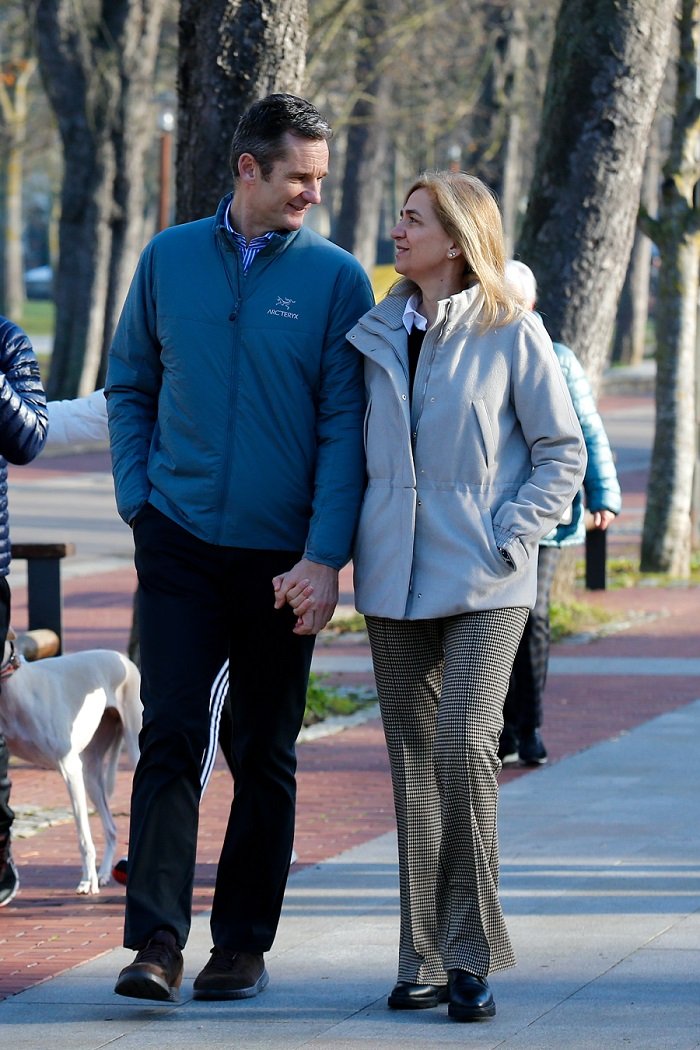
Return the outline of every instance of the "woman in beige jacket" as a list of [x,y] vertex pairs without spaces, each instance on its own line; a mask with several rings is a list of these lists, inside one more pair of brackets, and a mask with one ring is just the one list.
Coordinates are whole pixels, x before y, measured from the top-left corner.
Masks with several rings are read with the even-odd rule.
[[368,482],[354,553],[356,605],[366,616],[391,767],[398,827],[401,911],[398,981],[388,1000],[391,1008],[416,1009],[449,1001],[448,1015],[458,1021],[480,1020],[496,1013],[487,973],[513,965],[514,958],[498,897],[497,797],[498,745],[504,699],[514,655],[535,594],[538,541],[555,526],[581,486],[586,459],[581,431],[550,340],[537,316],[527,311],[505,283],[503,238],[499,212],[490,191],[478,179],[459,172],[424,174],[410,189],[393,235],[400,281],[383,301],[363,317],[347,338],[364,356],[368,404],[365,425]]

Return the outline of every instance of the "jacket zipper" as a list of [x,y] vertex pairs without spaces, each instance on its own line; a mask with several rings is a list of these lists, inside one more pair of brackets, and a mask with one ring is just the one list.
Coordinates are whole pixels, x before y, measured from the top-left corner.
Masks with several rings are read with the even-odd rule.
[[[418,404],[414,395],[411,405],[411,452],[413,460],[414,472],[416,479],[416,511],[420,504],[417,490],[419,477],[415,461],[415,450],[420,423],[424,406],[428,380],[438,345],[441,340],[447,324],[450,304],[448,303],[444,319],[441,323],[438,332],[430,340],[428,344],[430,355],[429,362],[424,361],[421,368],[419,357],[419,369],[424,375],[420,399],[420,406],[416,416],[415,430],[413,424],[413,406]],[[416,523],[414,519],[412,563],[408,586],[408,594],[405,611],[408,610],[409,600],[413,592],[415,553],[415,543]],[[425,340],[420,354],[421,358],[425,347]],[[415,396],[415,378],[414,380],[414,394]]]
[[236,271],[236,280],[234,285],[224,254],[224,250],[217,235],[217,244],[221,261],[234,301],[233,308],[229,314],[229,320],[233,327],[233,346],[229,371],[230,401],[223,466],[224,470],[220,492],[218,512],[219,520],[219,539],[223,537],[223,508],[229,505],[228,492],[231,481],[231,473],[233,458],[234,435],[236,427],[236,409],[239,392],[240,351],[241,341],[241,328],[238,322],[243,303],[246,297],[246,288],[252,268],[258,263],[259,274],[264,272],[277,255],[278,251],[263,259],[258,255],[253,261],[247,272],[243,272],[241,258],[237,246],[233,246],[234,263]]
[[[430,353],[429,361],[424,360],[422,367],[419,359],[419,369],[423,378],[420,400],[415,397],[415,379],[414,383],[414,396],[411,407],[411,431],[412,451],[414,451],[424,406],[428,380],[438,347],[442,339],[449,320],[450,303],[448,302],[444,317],[436,334],[431,339],[427,334],[420,354],[421,358],[427,342]],[[413,425],[414,414],[413,409],[414,404],[417,407],[415,429]]]
[[217,244],[222,265],[234,300],[233,307],[228,317],[233,329],[232,334],[232,348],[228,374],[229,392],[229,400],[222,469],[222,474],[217,511],[218,521],[218,537],[220,542],[223,537],[223,519],[224,509],[228,504],[228,491],[230,480],[236,419],[236,408],[238,397],[238,389],[237,374],[239,369],[240,347],[240,326],[236,323],[240,314],[243,299],[241,266],[240,255],[237,248],[233,248],[233,263],[236,273],[235,285],[230,272],[221,243],[217,235]]

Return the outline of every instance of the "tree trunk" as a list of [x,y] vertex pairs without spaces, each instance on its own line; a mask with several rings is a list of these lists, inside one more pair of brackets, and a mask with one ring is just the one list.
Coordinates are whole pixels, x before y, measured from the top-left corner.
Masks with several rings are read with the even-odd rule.
[[35,12],[38,57],[45,86],[57,118],[65,155],[59,228],[59,259],[55,283],[56,329],[48,389],[49,397],[73,397],[91,392],[103,379],[105,354],[136,258],[136,245],[141,246],[143,213],[143,156],[152,135],[147,115],[153,96],[153,77],[159,32],[165,0],[102,0],[100,7],[77,8],[73,0],[38,0]]
[[112,137],[116,163],[111,224],[112,241],[101,356],[96,386],[104,385],[109,348],[129,286],[147,235],[145,228],[146,190],[146,158],[156,130],[154,119],[154,79],[161,25],[166,0],[151,1],[149,15],[142,20],[126,17],[123,24],[120,62],[122,88],[119,113]]
[[341,205],[333,239],[356,257],[369,273],[375,263],[382,201],[388,157],[388,121],[392,87],[386,64],[389,40],[387,31],[391,13],[390,5],[379,0],[364,0],[355,72],[359,93],[351,111],[348,128]]
[[272,92],[299,92],[304,69],[307,34],[307,0],[181,0],[179,26],[178,105],[178,148],[176,166],[176,222],[183,222],[212,214],[220,198],[232,189],[232,176],[229,166],[230,141],[239,118],[252,102]]
[[521,153],[521,118],[518,112],[512,112],[507,119],[508,128],[504,154],[502,188],[500,197],[506,252],[508,256],[512,256],[516,237],[522,176]]
[[23,226],[22,207],[22,193],[24,150],[26,141],[27,101],[27,86],[36,68],[36,59],[11,59],[5,64],[0,77],[0,131],[2,135],[2,157],[0,163],[3,194],[2,223],[2,251],[3,255],[2,274],[3,310],[7,316],[16,319],[21,317],[25,299],[22,235]]
[[472,144],[468,161],[469,169],[486,181],[498,198],[502,215],[507,254],[511,256],[515,240],[520,198],[523,192],[523,121],[522,116],[526,106],[532,106],[532,98],[527,98],[524,87],[528,50],[528,31],[525,3],[521,0],[508,4],[484,5],[484,38],[492,40],[492,58],[485,73],[478,103],[470,119]]
[[110,132],[117,113],[119,82],[115,52],[104,38],[104,28],[74,17],[75,11],[69,0],[39,0],[36,9],[37,48],[41,72],[48,96],[56,114],[63,147],[64,162],[59,227],[59,257],[54,280],[54,296],[56,307],[56,328],[47,393],[53,398],[78,396],[94,390],[102,344],[111,246],[112,188],[116,172],[116,161]]
[[690,568],[691,504],[695,449],[695,414],[694,397],[696,314],[700,249],[696,237],[685,237],[675,249],[667,248],[662,253],[657,312],[659,337],[657,345],[656,424],[641,549],[641,571],[662,571],[681,578],[689,576]]
[[637,365],[643,360],[646,346],[646,332],[648,317],[650,271],[651,261],[651,241],[639,231],[636,231],[627,271],[618,305],[614,339],[611,358],[614,363],[629,365]]
[[676,0],[563,0],[559,15],[543,111],[542,128],[530,198],[517,253],[535,272],[540,289],[539,306],[551,336],[573,348],[586,368],[594,391],[608,354],[618,298],[624,279],[638,212],[644,157],[667,59]]
[[[619,302],[612,354],[612,360],[617,363],[636,365],[642,362],[645,355],[647,327],[649,319],[649,302],[652,243],[641,229],[636,228],[628,269]],[[660,160],[659,123],[658,118],[653,127],[645,163],[641,194],[642,205],[648,212],[655,212],[658,204],[658,186],[660,174]]]
[[507,254],[512,256],[517,230],[519,203],[522,187],[522,119],[520,109],[524,105],[523,78],[527,55],[527,31],[524,8],[520,2],[509,5],[510,14],[507,32],[507,41],[500,81],[498,96],[505,122],[505,137],[501,153],[500,200]]
[[698,279],[700,262],[700,209],[694,204],[700,178],[700,101],[696,96],[696,58],[700,44],[700,1],[682,0],[680,55],[678,66],[677,97],[670,152],[664,168],[664,178],[657,219],[642,216],[645,229],[659,247],[661,258],[657,304],[657,359],[656,426],[642,540],[641,565],[642,571],[664,571],[681,578],[690,575],[692,481],[696,450],[695,383]]

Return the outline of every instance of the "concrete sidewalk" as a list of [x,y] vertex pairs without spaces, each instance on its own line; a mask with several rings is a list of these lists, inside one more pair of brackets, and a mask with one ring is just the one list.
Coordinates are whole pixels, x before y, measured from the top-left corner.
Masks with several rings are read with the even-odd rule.
[[519,967],[491,978],[498,1005],[494,1021],[467,1026],[447,1020],[446,1007],[415,1013],[389,1012],[384,1001],[395,972],[397,925],[397,878],[394,834],[388,833],[291,877],[279,937],[268,959],[272,983],[258,999],[235,1003],[199,1003],[191,1000],[191,981],[207,956],[210,940],[206,915],[196,917],[186,955],[186,976],[180,1005],[164,1006],[120,999],[112,994],[115,973],[132,955],[120,949],[0,1003],[0,1040],[13,1050],[96,1050],[106,1046],[137,1050],[184,1047],[190,1050],[315,1047],[330,1050],[454,1046],[548,1050],[689,1050],[700,1046],[700,850],[696,833],[700,771],[688,748],[700,735],[700,700],[644,724],[629,733],[505,785],[501,794],[502,897],[519,960]]

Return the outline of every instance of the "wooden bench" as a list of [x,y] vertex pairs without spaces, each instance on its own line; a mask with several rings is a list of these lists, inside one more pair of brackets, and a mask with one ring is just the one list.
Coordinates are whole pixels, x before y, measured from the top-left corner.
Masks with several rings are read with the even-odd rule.
[[[27,564],[28,631],[36,633],[33,642],[37,648],[37,655],[54,655],[62,653],[62,626],[63,604],[60,569],[61,559],[75,554],[75,545],[71,543],[12,543],[12,561],[25,560]],[[58,641],[53,654],[45,650],[53,645],[45,634],[41,641],[38,634],[42,631],[53,632]]]

